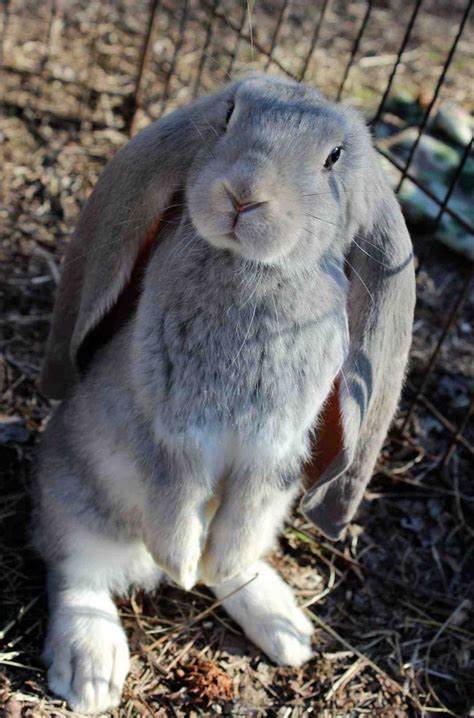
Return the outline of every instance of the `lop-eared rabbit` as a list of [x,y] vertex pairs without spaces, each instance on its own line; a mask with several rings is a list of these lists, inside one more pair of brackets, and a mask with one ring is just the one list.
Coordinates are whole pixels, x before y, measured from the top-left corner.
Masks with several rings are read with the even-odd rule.
[[280,576],[262,559],[272,546],[299,492],[303,514],[331,540],[340,537],[357,509],[398,402],[410,344],[415,293],[411,242],[398,204],[382,172],[365,123],[355,110],[329,102],[310,87],[284,80],[259,76],[238,80],[147,127],[126,144],[106,166],[82,212],[65,257],[42,377],[43,393],[62,402],[54,412],[42,439],[35,505],[35,544],[47,564],[50,614],[45,650],[50,688],[79,712],[96,713],[118,705],[130,662],[127,641],[111,596],[125,593],[131,584],[151,589],[166,575],[188,590],[200,581],[209,586],[248,637],[277,664],[297,666],[311,657],[311,623]]

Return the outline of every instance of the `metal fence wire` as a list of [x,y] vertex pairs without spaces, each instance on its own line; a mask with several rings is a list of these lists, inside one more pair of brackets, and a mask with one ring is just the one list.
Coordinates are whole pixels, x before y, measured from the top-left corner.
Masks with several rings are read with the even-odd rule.
[[[446,184],[436,190],[412,171],[417,153],[443,95],[458,98],[453,76],[462,76],[467,87],[471,79],[464,60],[468,53],[472,0],[398,2],[387,0],[316,0],[310,3],[305,0],[116,0],[92,2],[85,0],[52,0],[42,3],[31,0],[3,0],[1,19],[1,102],[5,111],[30,118],[97,130],[115,129],[130,135],[160,115],[215,87],[244,70],[255,69],[282,74],[315,85],[330,98],[351,102],[364,112],[371,123],[380,153],[392,167],[398,193],[408,181],[435,207],[432,221],[418,249],[418,271],[432,245],[430,241],[447,216],[455,229],[473,235],[472,221],[451,200],[467,163],[472,161],[472,139],[460,149],[458,164]],[[446,466],[458,450],[472,460],[474,449],[468,428],[473,405],[472,397],[455,415],[431,396],[432,378],[447,341],[457,329],[471,287],[472,265],[467,261],[460,261],[457,293],[445,301],[421,369],[407,381],[400,430],[407,435],[420,407],[444,428],[442,462]],[[405,123],[417,131],[407,152],[401,155],[393,152],[380,129],[387,117],[392,121],[394,101],[405,88],[417,91],[417,114]]]

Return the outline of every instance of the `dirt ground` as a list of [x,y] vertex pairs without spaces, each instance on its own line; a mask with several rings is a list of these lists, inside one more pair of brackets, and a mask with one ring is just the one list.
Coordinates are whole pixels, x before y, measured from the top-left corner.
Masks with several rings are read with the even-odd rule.
[[[295,513],[271,560],[293,587],[315,623],[314,658],[301,669],[276,668],[245,639],[203,586],[186,594],[170,584],[147,596],[137,591],[119,605],[132,650],[132,670],[117,717],[222,715],[282,718],[376,716],[473,716],[474,632],[473,628],[474,508],[472,453],[461,443],[445,468],[442,463],[450,438],[436,410],[457,428],[465,415],[473,389],[471,336],[474,298],[469,293],[446,339],[424,393],[436,414],[420,403],[402,439],[398,430],[447,317],[466,281],[466,261],[433,242],[429,234],[414,236],[416,253],[424,261],[418,277],[418,302],[410,370],[400,412],[356,521],[345,540],[331,545]],[[137,1],[132,14],[129,3],[58,3],[69,18],[58,12],[49,30],[53,37],[49,58],[45,59],[46,16],[43,5],[12,0],[4,48],[4,64],[17,69],[3,72],[0,162],[3,168],[0,235],[0,715],[10,718],[73,716],[63,703],[49,695],[39,657],[46,621],[43,567],[29,546],[29,488],[34,480],[35,447],[51,408],[36,386],[59,270],[59,260],[81,205],[106,161],[127,138],[123,131],[125,100],[134,76],[147,3]],[[197,49],[206,41],[207,4],[192,2],[184,40],[168,84],[180,18],[181,3],[165,2],[158,16],[142,89],[144,109],[137,115],[137,127],[191,95],[199,60]],[[344,94],[368,111],[374,109],[404,29],[397,21],[397,3],[380,1]],[[465,3],[428,2],[399,82],[414,93],[431,91]],[[365,2],[333,2],[307,77],[335,94]],[[310,12],[303,1],[290,3],[274,56],[290,70],[300,66],[307,52]],[[201,85],[208,88],[221,81],[235,40],[223,19],[208,47]],[[467,62],[471,52],[463,39],[443,94],[468,107],[472,99]],[[253,42],[269,48],[279,4],[263,1],[253,11]],[[235,65],[266,64],[257,51],[242,41]],[[32,79],[29,72],[39,68],[85,86]],[[230,22],[239,23],[239,3],[223,5]],[[463,434],[472,444],[474,431],[468,424]],[[97,69],[89,83],[91,65]]]

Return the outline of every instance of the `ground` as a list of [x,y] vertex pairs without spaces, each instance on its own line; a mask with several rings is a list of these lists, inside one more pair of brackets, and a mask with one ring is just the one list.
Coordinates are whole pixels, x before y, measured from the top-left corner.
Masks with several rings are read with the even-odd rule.
[[[191,716],[221,714],[237,716],[320,717],[468,715],[474,701],[472,685],[474,649],[472,597],[474,550],[472,475],[472,427],[464,429],[465,444],[458,444],[449,463],[443,463],[451,438],[437,411],[458,428],[468,408],[472,382],[469,334],[472,329],[472,299],[468,296],[447,336],[425,390],[428,403],[419,403],[401,435],[400,431],[415,389],[419,386],[444,324],[465,283],[468,269],[456,255],[432,242],[430,234],[414,236],[417,256],[423,258],[418,278],[418,302],[410,370],[400,411],[361,509],[345,540],[331,545],[295,513],[270,560],[293,586],[315,623],[315,658],[301,669],[276,668],[248,642],[202,586],[186,594],[170,584],[147,596],[137,591],[119,605],[134,657],[119,716]],[[29,546],[30,487],[34,479],[35,448],[51,408],[36,386],[59,270],[59,259],[85,196],[106,161],[127,138],[113,116],[107,128],[103,116],[58,120],[48,114],[43,86],[31,87],[23,76],[10,72],[1,130],[0,157],[4,170],[0,216],[0,554],[0,710],[6,718],[72,715],[64,704],[49,695],[39,657],[46,621],[43,566]],[[27,55],[24,45],[6,44],[6,62],[15,48],[30,61],[41,43],[38,27],[12,13],[15,32],[38,32]],[[469,100],[460,64],[448,90],[463,105]],[[454,34],[449,30],[444,45],[439,33],[432,44],[433,61],[424,77],[428,83],[441,53]],[[169,90],[172,103],[190,83],[185,62]],[[404,71],[417,88],[424,59],[417,51]],[[423,42],[446,15],[441,2],[419,34]],[[119,39],[110,28],[100,49],[100,63]],[[380,2],[378,23],[393,17],[393,4]],[[361,104],[361,83],[356,83],[358,69],[348,88]],[[54,100],[67,110],[68,97],[58,85]],[[393,53],[400,36],[390,32],[385,53]],[[65,34],[58,33],[53,60],[58,63]],[[258,42],[265,43],[264,5],[262,20],[255,31]],[[285,44],[292,36],[285,29],[277,54],[283,62]],[[153,49],[158,78],[167,71],[158,62],[160,47]],[[132,41],[122,67],[133,66],[129,54],[138,44]],[[306,27],[296,8],[292,27]],[[362,3],[352,3],[350,9],[360,19]],[[97,94],[95,107],[103,111],[104,96]],[[147,5],[138,2],[136,24]],[[378,30],[374,25],[368,39],[375,44]],[[203,84],[213,84],[210,69]],[[329,21],[336,24],[338,4]],[[71,39],[70,55],[79,52]],[[146,113],[140,114],[137,123],[146,122]],[[151,103],[148,114],[160,111]],[[305,56],[299,45],[295,56]],[[339,41],[344,50],[344,30]]]

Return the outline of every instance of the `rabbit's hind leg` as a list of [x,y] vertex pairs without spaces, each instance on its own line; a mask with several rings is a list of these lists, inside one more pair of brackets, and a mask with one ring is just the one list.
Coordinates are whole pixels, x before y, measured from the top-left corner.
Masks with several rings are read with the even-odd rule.
[[159,571],[143,545],[137,541],[116,541],[78,527],[73,536],[69,536],[67,557],[48,569],[49,624],[43,657],[48,667],[48,681],[51,691],[67,700],[72,709],[80,713],[89,714],[99,713],[117,706],[120,702],[124,680],[129,670],[129,654],[127,642],[112,596],[114,591],[123,593],[132,581],[148,587],[159,580]]
[[274,569],[262,561],[258,561],[244,572],[221,585],[212,587],[213,591],[231,617],[239,624],[248,638],[278,665],[299,666],[312,657],[311,639],[313,628],[311,622],[297,605],[295,598],[290,588],[277,573]]

